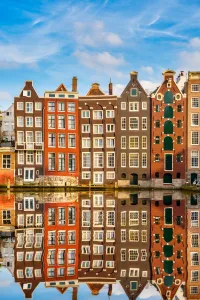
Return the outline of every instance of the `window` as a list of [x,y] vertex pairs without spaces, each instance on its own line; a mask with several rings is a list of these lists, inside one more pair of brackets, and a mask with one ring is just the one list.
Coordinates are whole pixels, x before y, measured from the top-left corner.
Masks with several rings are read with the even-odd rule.
[[18,164],[24,164],[24,151],[18,151]]
[[191,247],[195,247],[193,248],[199,247],[199,234],[197,233],[193,234],[191,234]]
[[115,239],[115,231],[107,231],[106,234],[106,240],[109,241],[114,241]]
[[130,268],[129,271],[129,277],[139,277],[139,268]]
[[142,168],[147,168],[147,153],[142,153]]
[[75,112],[75,103],[73,102],[68,102],[68,112]]
[[31,102],[26,102],[26,113],[33,113],[33,103]]
[[198,113],[192,113],[191,116],[192,124],[190,125],[195,126],[199,126],[199,117]]
[[139,166],[139,154],[137,153],[129,153],[129,167],[138,168]]
[[81,113],[82,118],[90,118],[90,111],[88,110],[82,110]]
[[55,115],[48,115],[48,128],[55,128]]
[[24,103],[22,102],[17,102],[17,110],[23,110],[24,108]]
[[181,120],[177,120],[177,128],[182,128],[182,121]]
[[55,133],[49,133],[48,136],[48,146],[51,147],[55,147],[56,145],[56,137]]
[[107,226],[114,226],[115,224],[115,212],[113,211],[108,211],[106,214],[106,222]]
[[69,249],[68,252],[68,264],[75,264],[75,250]]
[[121,110],[126,110],[126,102],[121,102]]
[[104,233],[103,231],[94,231],[94,233],[93,240],[96,241],[103,241],[103,237]]
[[58,171],[64,171],[65,169],[65,154],[63,153],[59,153],[58,156]]
[[106,127],[106,132],[114,132],[115,130],[115,125],[113,124],[107,124]]
[[106,172],[106,179],[111,179],[109,180],[114,179],[115,179],[115,172]]
[[161,106],[157,105],[155,107],[155,112],[160,112],[160,107]]
[[35,117],[35,127],[42,127],[42,118],[40,117]]
[[42,102],[35,102],[35,110],[40,111],[42,110]]
[[126,226],[126,212],[121,212],[121,226]]
[[142,230],[141,233],[141,241],[143,242],[147,242],[147,230]]
[[34,155],[33,151],[27,151],[26,154],[26,163],[29,164],[33,164],[34,162]]
[[103,255],[104,251],[103,247],[104,249],[103,245],[93,245],[93,254],[96,255]]
[[36,151],[36,164],[42,164],[43,163],[42,156],[42,152],[40,151]]
[[106,138],[106,147],[109,148],[114,148],[115,146],[115,138]]
[[177,144],[182,144],[182,137],[181,136],[177,136]]
[[198,252],[192,252],[194,253],[190,253],[191,259],[191,266],[199,266],[199,256]]
[[93,133],[96,134],[103,134],[103,125],[101,124],[97,125],[93,125]]
[[103,148],[104,147],[104,143],[103,138],[94,138],[93,141],[94,148]]
[[126,136],[122,136],[121,139],[121,149],[126,149]]
[[107,155],[107,168],[114,168],[115,166],[115,152],[108,152]]
[[194,295],[195,294],[199,294],[199,287],[197,286],[190,286],[190,294]]
[[82,261],[81,264],[81,268],[90,268],[90,261]]
[[139,111],[139,102],[130,102],[129,105],[129,111]]
[[199,98],[195,97],[193,97],[191,103],[191,107],[194,108],[199,108]]
[[199,271],[197,270],[193,271],[191,271],[191,280],[192,282],[196,282],[199,281]]
[[124,229],[125,230],[121,230],[121,242],[126,242],[126,230]]
[[114,110],[106,110],[106,118],[114,118],[115,116]]
[[146,117],[142,117],[142,130],[147,130],[147,118]]
[[182,112],[182,107],[183,106],[179,105],[177,107],[177,112]]
[[98,153],[100,152],[94,152],[94,168],[102,168],[104,164],[103,157],[103,152]]
[[139,255],[139,251],[136,249],[132,250],[131,248],[129,251],[129,261],[138,261]]
[[90,254],[91,253],[90,246],[82,246],[81,253],[84,254]]
[[93,203],[94,207],[103,207],[104,202],[103,201],[103,195],[95,195],[93,196],[94,200],[93,198]]
[[126,167],[126,153],[121,153],[121,167]]
[[115,246],[107,246],[106,249],[106,253],[107,255],[111,255],[115,254]]
[[76,155],[74,154],[69,154],[68,157],[68,171],[71,172],[76,171]]
[[26,267],[25,270],[25,277],[28,278],[32,278],[33,276],[33,268],[31,267]]
[[19,116],[18,118],[17,116],[17,127],[24,127],[24,117]]
[[65,129],[65,116],[61,115],[59,115],[58,118],[58,128],[61,129]]
[[198,84],[192,84],[191,87],[191,91],[194,92],[199,92],[200,90],[200,85]]
[[82,226],[85,227],[89,227],[90,226],[91,218],[91,211],[82,211]]
[[10,210],[3,210],[3,215],[2,213],[3,217],[3,223],[4,225],[9,224],[11,224],[11,217]]
[[137,96],[138,95],[138,91],[137,88],[132,88],[131,91],[131,96]]
[[129,129],[132,130],[139,130],[139,118],[137,117],[130,117],[129,120]]
[[129,230],[129,241],[135,242],[139,242],[139,230]]
[[129,148],[132,149],[139,149],[139,137],[135,136],[130,136],[129,139]]
[[88,199],[83,199],[82,202],[82,207],[91,207],[91,201]]
[[35,133],[36,146],[37,145],[41,146],[42,144],[42,132],[38,131]]
[[147,212],[146,211],[142,211],[142,213],[141,220],[142,218],[141,222],[142,220],[142,225],[147,225]]
[[75,134],[68,134],[68,147],[71,148],[75,148],[76,147],[76,143]]
[[142,136],[142,149],[147,149],[147,136]]
[[94,110],[93,113],[93,119],[97,120],[102,119],[103,119],[103,110]]
[[126,130],[126,117],[121,117],[121,130]]
[[91,146],[91,139],[89,138],[82,138],[82,148],[90,148]]
[[55,153],[48,153],[48,170],[50,171],[54,171],[55,169]]
[[68,212],[68,225],[75,225],[76,217],[76,212],[75,207],[69,207]]
[[164,103],[168,104],[169,103],[173,103],[173,93],[171,91],[167,91],[166,93],[165,91],[164,98]]
[[75,129],[75,116],[71,115],[68,115],[68,129]]
[[65,134],[58,134],[58,147],[61,148],[65,148],[66,146],[66,138]]
[[147,102],[142,102],[142,110],[147,110]]
[[85,168],[90,168],[91,166],[91,153],[89,152],[86,152],[82,153],[82,167]]
[[11,167],[11,155],[3,155],[3,161],[2,168],[5,169],[10,169]]
[[155,126],[156,128],[160,128],[160,121],[158,120],[155,121]]
[[191,227],[193,227],[198,228],[199,226],[199,212],[197,211],[192,211],[190,216],[191,222]]
[[197,131],[193,131],[192,134],[192,145],[199,145],[199,132]]
[[26,117],[26,127],[33,127],[33,117]]
[[93,260],[93,268],[102,268],[103,266],[103,260]]
[[155,138],[155,144],[160,144],[160,138],[161,137],[157,136]]
[[55,102],[48,102],[48,111],[51,112],[55,112]]
[[129,226],[132,226],[139,225],[139,212],[135,211],[130,211],[129,214]]
[[177,162],[181,162],[182,161],[181,158],[181,154],[177,154],[176,156],[176,160]]
[[164,118],[173,118],[173,108],[170,106],[166,106],[164,110]]
[[199,166],[199,151],[191,151],[191,167],[198,168]]
[[77,243],[76,242],[76,231],[68,231],[68,243],[69,245]]
[[155,154],[155,162],[159,162],[160,160],[160,155],[159,154]]

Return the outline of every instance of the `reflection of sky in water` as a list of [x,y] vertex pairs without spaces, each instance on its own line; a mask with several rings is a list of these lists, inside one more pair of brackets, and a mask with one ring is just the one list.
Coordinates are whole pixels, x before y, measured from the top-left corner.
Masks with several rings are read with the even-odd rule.
[[[0,299],[13,300],[24,299],[23,293],[19,284],[14,282],[14,279],[7,269],[3,268],[0,268]],[[55,288],[45,288],[44,283],[40,283],[36,289],[33,294],[33,299],[36,300],[42,299],[44,297],[49,300],[64,299],[71,300],[72,296],[72,290],[70,287],[62,296]],[[84,300],[101,299],[108,299],[107,290],[107,286],[101,290],[99,295],[95,296],[91,295],[90,291],[86,284],[81,284],[78,289],[78,299]],[[161,300],[159,294],[154,287],[152,287],[143,290],[138,300]],[[123,289],[119,283],[115,284],[117,285],[113,285],[113,290],[112,294],[111,299],[127,300],[128,298],[124,293]]]

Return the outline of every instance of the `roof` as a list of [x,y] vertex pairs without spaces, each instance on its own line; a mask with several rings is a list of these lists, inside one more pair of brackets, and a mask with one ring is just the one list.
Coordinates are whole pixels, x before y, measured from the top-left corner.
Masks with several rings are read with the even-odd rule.
[[90,89],[87,94],[87,96],[98,95],[106,95],[100,90],[99,85],[98,83],[93,83],[91,88]]
[[67,91],[67,89],[63,83],[61,84],[60,84],[58,88],[57,87],[56,91]]
[[98,295],[100,290],[104,287],[104,284],[90,283],[87,284],[90,289],[92,293],[92,295]]
[[170,69],[166,70],[161,74],[164,75],[168,73],[171,74],[176,74],[176,72]]

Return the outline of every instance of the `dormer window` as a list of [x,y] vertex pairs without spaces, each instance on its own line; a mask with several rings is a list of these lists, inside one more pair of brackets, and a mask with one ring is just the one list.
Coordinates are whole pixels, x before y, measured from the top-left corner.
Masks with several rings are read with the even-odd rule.
[[31,97],[31,91],[29,90],[23,90],[23,96],[27,97]]
[[136,97],[138,95],[138,91],[137,88],[132,88],[131,91],[131,96]]

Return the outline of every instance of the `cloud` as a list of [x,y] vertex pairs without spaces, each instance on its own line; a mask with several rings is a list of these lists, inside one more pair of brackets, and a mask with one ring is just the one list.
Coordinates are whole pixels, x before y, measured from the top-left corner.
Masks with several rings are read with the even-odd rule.
[[187,45],[187,49],[179,53],[179,69],[182,69],[186,71],[191,70],[196,70],[200,68],[200,38],[197,37],[190,39]]
[[151,285],[147,284],[140,294],[138,300],[141,299],[141,300],[144,299],[151,299],[152,296],[152,299],[156,300],[160,300],[162,299],[159,293],[154,286],[149,286]]
[[125,85],[121,84],[114,84],[113,87],[113,94],[119,96],[120,96],[125,88]]
[[193,38],[189,41],[189,45],[194,48],[200,48],[200,38],[196,37],[197,38]]
[[2,287],[8,287],[12,285],[12,280],[7,280],[9,279],[6,280],[2,280],[1,278],[0,283],[0,287],[4,288]]
[[108,52],[89,52],[77,50],[77,51],[74,52],[74,56],[78,59],[81,64],[89,68],[94,69],[100,70],[102,71],[108,69],[113,69],[117,67],[122,66],[125,64],[125,61],[122,55],[120,55],[117,57],[116,57],[112,55]]
[[159,86],[161,84],[159,83],[153,82],[145,80],[141,80],[140,82],[142,86],[147,92],[148,93],[149,93],[155,90],[155,88]]
[[153,74],[153,68],[150,66],[144,66],[140,68],[142,69],[141,70],[149,74]]
[[0,91],[0,101],[4,101],[2,100],[7,101],[13,100],[13,99],[12,95],[8,92],[4,91]]
[[160,18],[160,16],[157,16],[147,25],[150,26],[156,23]]

